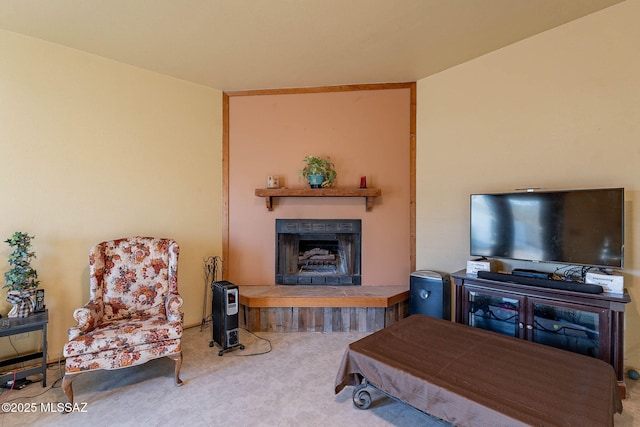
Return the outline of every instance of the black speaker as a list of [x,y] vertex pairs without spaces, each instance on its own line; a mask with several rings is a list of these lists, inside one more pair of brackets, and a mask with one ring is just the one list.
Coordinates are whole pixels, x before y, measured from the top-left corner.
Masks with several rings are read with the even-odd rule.
[[424,270],[414,272],[410,276],[410,287],[409,314],[423,314],[428,316],[450,320],[451,318],[451,284],[449,274],[434,271]]
[[227,281],[216,281],[211,284],[212,290],[212,319],[213,341],[209,344],[212,348],[215,342],[221,349],[218,356],[222,356],[224,352],[229,351],[237,347],[244,350],[244,346],[239,343],[238,317],[239,307],[239,294],[237,286]]

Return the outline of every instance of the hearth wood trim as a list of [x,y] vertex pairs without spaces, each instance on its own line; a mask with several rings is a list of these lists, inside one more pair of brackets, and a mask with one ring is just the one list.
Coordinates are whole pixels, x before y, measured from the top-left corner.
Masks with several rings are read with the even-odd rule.
[[378,307],[387,308],[409,299],[409,289],[405,286],[303,286],[269,285],[263,286],[239,285],[239,304],[249,307]]

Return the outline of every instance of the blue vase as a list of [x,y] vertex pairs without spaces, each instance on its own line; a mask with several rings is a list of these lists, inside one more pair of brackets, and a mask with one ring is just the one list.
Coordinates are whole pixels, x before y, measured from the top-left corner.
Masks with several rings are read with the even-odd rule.
[[324,176],[320,174],[313,174],[309,175],[309,183],[311,188],[321,188],[324,180]]

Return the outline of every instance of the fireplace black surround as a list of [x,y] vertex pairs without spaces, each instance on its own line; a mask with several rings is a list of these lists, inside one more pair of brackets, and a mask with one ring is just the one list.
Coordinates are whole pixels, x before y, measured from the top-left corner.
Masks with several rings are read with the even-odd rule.
[[361,219],[276,219],[276,284],[281,285],[361,285]]

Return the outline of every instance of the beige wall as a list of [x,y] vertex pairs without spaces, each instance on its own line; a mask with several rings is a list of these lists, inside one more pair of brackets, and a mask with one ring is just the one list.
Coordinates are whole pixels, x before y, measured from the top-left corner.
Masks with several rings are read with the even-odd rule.
[[[58,358],[66,338],[66,329],[73,324],[73,310],[88,301],[88,249],[103,240],[132,235],[150,235],[174,238],[182,246],[179,267],[180,291],[184,298],[185,324],[200,324],[203,287],[202,261],[205,256],[221,254],[221,120],[222,92],[8,32],[0,31],[0,198],[2,204],[0,239],[5,240],[17,229],[35,235],[34,248],[38,257],[35,264],[46,293],[46,303],[50,313],[49,359]],[[8,269],[9,246],[0,243],[0,274]],[[9,308],[3,289],[0,293],[0,312],[6,314]],[[30,340],[14,341],[20,351]]]
[[462,268],[468,259],[469,193],[507,191],[524,187],[543,187],[551,189],[625,186],[625,234],[626,252],[624,276],[634,302],[627,306],[625,339],[627,363],[640,367],[640,254],[640,229],[637,225],[640,209],[640,59],[638,48],[640,1],[626,2],[523,41],[418,82],[417,123],[417,267],[455,271]]
[[[407,285],[410,271],[410,243],[408,239],[410,218],[410,108],[411,90],[407,87],[389,89],[243,96],[231,96],[229,102],[229,250],[226,278],[237,284],[248,285],[273,285],[275,281],[275,218],[344,219],[362,219],[362,285]],[[282,186],[302,188],[308,186],[298,174],[305,155],[331,156],[337,172],[336,187],[358,187],[362,176],[367,176],[367,186],[381,189],[383,195],[376,199],[372,211],[365,211],[365,198],[276,198],[272,212],[266,209],[265,200],[254,195],[256,188],[266,188],[268,175],[279,175]]]

